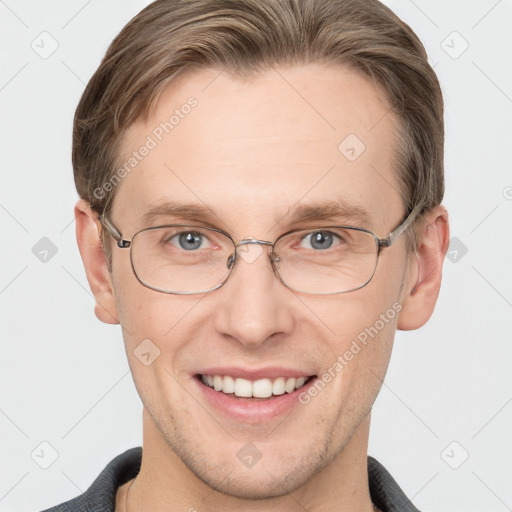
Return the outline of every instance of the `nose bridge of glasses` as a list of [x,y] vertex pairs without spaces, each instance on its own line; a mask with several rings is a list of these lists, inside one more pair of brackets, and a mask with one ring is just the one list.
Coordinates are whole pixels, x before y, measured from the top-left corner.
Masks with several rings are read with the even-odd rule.
[[261,240],[250,237],[245,239],[241,240],[235,244],[235,246],[238,250],[238,247],[250,244],[256,244],[263,245],[271,246],[275,245],[272,242],[268,241]]
[[[274,262],[275,256],[273,252],[274,243],[269,241],[261,240],[251,237],[235,242],[235,252],[227,258],[226,264],[228,269],[232,269],[235,262],[239,257],[247,263],[252,263],[258,258],[263,251],[259,246],[264,245],[272,248],[270,255],[272,265]],[[254,247],[252,251],[249,249],[250,245]]]

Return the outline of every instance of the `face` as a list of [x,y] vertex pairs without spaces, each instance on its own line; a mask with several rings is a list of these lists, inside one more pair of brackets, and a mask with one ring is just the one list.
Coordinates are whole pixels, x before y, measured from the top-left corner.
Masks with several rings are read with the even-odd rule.
[[[176,455],[197,478],[223,493],[247,497],[277,496],[301,487],[349,451],[364,450],[368,432],[368,417],[387,367],[404,290],[410,289],[409,262],[403,237],[381,253],[373,280],[360,290],[334,295],[310,295],[289,290],[273,273],[266,246],[250,246],[256,257],[239,258],[227,282],[215,291],[194,295],[163,294],[143,286],[133,274],[128,250],[113,246],[112,287],[133,378],[145,408],[145,442]],[[291,229],[341,225],[364,227],[384,237],[401,222],[404,212],[392,163],[396,123],[382,94],[361,76],[347,68],[309,65],[265,71],[246,81],[212,69],[185,74],[165,90],[148,119],[136,122],[124,137],[120,161],[126,161],[151,137],[156,143],[117,187],[111,218],[126,240],[145,227],[176,223],[210,226],[229,232],[235,241],[250,237],[271,241]],[[300,390],[263,399],[243,399],[210,388],[199,376],[221,375],[253,381],[311,377]],[[297,221],[296,208],[320,206],[330,201],[347,206],[346,215],[320,219],[318,214]],[[166,211],[143,221],[148,211],[170,202],[207,207],[208,213],[180,216]],[[192,109],[184,109],[170,132],[154,131],[192,97],[198,102]],[[158,348],[159,356],[148,366],[135,357],[142,340],[150,340],[151,354]],[[352,133],[366,146],[355,145],[355,137],[340,145]],[[356,210],[368,212],[366,220],[355,214]]]

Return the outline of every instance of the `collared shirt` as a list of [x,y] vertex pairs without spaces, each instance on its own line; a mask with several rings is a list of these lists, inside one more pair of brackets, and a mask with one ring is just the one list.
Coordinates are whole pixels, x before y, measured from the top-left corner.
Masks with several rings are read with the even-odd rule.
[[[71,500],[46,510],[42,512],[115,512],[116,495],[119,487],[136,476],[140,469],[142,457],[142,447],[138,447],[127,450],[113,459],[94,481],[85,493]],[[370,495],[373,502],[381,512],[420,512],[406,496],[386,469],[374,458],[368,456],[368,470]]]

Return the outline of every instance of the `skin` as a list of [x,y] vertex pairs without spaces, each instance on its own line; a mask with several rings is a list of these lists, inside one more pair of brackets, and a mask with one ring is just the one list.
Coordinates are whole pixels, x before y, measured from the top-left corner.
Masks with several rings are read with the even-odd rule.
[[[200,511],[371,511],[366,462],[371,408],[385,376],[396,329],[417,329],[431,317],[439,292],[443,259],[450,239],[445,207],[437,206],[417,227],[420,241],[417,253],[407,253],[404,236],[381,254],[374,278],[363,289],[338,295],[318,296],[296,293],[282,285],[272,272],[266,249],[252,264],[240,259],[225,285],[209,294],[182,296],[160,293],[142,286],[132,273],[128,251],[113,246],[113,267],[109,275],[99,243],[99,222],[83,199],[76,205],[77,237],[89,283],[97,301],[96,314],[101,321],[121,324],[131,371],[143,404],[143,458],[139,475],[118,491],[116,511],[125,511],[126,491],[130,483],[128,510],[189,510],[191,506]],[[393,167],[393,144],[398,122],[390,112],[384,95],[363,77],[346,67],[311,64],[267,70],[245,81],[213,68],[186,73],[166,89],[147,120],[140,119],[128,129],[121,151],[123,158],[141,146],[154,128],[192,95],[199,105],[119,184],[111,218],[127,240],[145,226],[140,218],[152,206],[170,198],[208,206],[213,214],[208,221],[239,240],[250,236],[272,241],[290,228],[329,225],[329,220],[293,225],[286,214],[290,206],[337,198],[348,199],[369,211],[370,221],[365,227],[384,237],[403,220],[404,210]],[[329,368],[364,328],[370,326],[397,301],[403,308],[309,404],[296,407],[288,417],[254,425],[230,420],[204,401],[190,375],[199,367],[234,365],[254,368],[271,365],[299,368],[318,375]],[[338,151],[339,143],[352,132],[365,142],[366,151],[352,163]],[[134,349],[147,337],[162,351],[152,365],[145,366],[134,356]],[[250,441],[263,453],[259,462],[250,469],[241,464],[236,453]]]

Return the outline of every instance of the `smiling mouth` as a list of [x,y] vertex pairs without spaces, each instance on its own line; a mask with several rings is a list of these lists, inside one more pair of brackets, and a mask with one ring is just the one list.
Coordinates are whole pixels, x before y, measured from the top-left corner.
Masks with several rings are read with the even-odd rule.
[[196,377],[202,384],[220,393],[242,400],[248,400],[252,401],[273,399],[283,395],[292,393],[302,388],[317,375],[296,377],[280,377],[273,379],[266,378],[255,380],[251,380],[225,375],[213,375],[197,374]]

